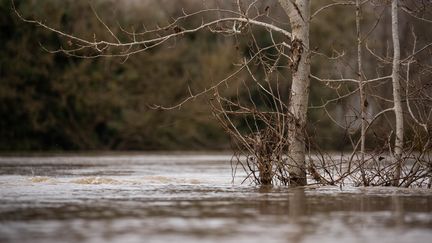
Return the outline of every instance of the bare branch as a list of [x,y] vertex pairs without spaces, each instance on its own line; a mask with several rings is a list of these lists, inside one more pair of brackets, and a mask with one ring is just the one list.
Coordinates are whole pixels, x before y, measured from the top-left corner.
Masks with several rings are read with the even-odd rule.
[[[332,83],[337,82],[335,83],[342,82],[346,82],[359,83],[359,81],[355,79],[344,78],[342,79],[326,79],[320,78],[316,76],[311,74],[310,77],[315,79],[321,82],[328,83]],[[379,81],[382,81],[391,78],[391,75],[387,75],[389,76],[380,77],[363,81],[362,82],[366,84],[367,83],[371,83]]]
[[355,5],[355,2],[353,1],[350,1],[346,2],[338,2],[329,4],[322,7],[317,10],[312,14],[310,18],[311,20],[317,15],[321,12],[329,8],[337,6],[350,6]]
[[[61,48],[57,51],[70,55],[78,57],[100,57],[123,56],[127,56],[141,52],[160,45],[170,39],[181,36],[186,34],[193,33],[224,22],[233,22],[234,34],[238,32],[235,28],[235,23],[243,23],[263,27],[281,34],[291,39],[291,33],[274,25],[252,19],[241,17],[229,17],[217,19],[200,25],[194,28],[186,29],[179,29],[173,33],[163,35],[158,37],[141,40],[136,40],[135,36],[142,34],[143,33],[131,33],[134,38],[133,41],[127,42],[121,42],[111,30],[100,18],[94,10],[94,12],[97,18],[104,26],[108,31],[116,40],[115,42],[104,40],[97,41],[96,39],[90,40],[79,37],[54,28],[45,24],[40,21],[36,20],[27,19],[22,16],[15,7],[14,0],[12,0],[13,9],[16,14],[22,21],[42,27],[59,35],[78,42],[82,48],[78,49],[81,50],[87,48],[95,48],[99,53],[95,55],[85,56],[87,55],[78,55],[74,53],[77,49],[68,50]],[[136,45],[142,49],[118,54],[104,54],[100,52],[107,50],[108,47],[125,47],[130,48]],[[157,32],[165,29],[159,28],[153,32]],[[182,18],[189,17],[187,16],[189,15],[181,17]],[[144,48],[140,47],[144,45]],[[173,26],[172,24],[168,26]]]

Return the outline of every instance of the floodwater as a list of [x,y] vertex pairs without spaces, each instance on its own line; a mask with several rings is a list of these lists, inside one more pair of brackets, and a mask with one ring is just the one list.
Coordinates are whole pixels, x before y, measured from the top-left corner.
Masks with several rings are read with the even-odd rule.
[[331,187],[311,187],[292,189],[282,187],[262,188],[240,183],[244,174],[239,173],[233,184],[229,154],[175,153],[171,154],[140,154],[76,155],[18,157],[8,156],[0,157],[0,242],[217,242],[397,242],[429,242],[432,238],[432,190],[418,189]]

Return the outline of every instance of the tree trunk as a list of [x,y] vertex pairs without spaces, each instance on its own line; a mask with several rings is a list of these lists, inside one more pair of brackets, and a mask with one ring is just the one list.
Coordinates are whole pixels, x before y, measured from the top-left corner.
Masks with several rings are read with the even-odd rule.
[[368,181],[367,181],[364,168],[365,164],[365,151],[366,129],[366,103],[365,90],[363,78],[362,73],[362,47],[361,24],[360,25],[361,18],[361,11],[360,0],[356,0],[356,22],[357,44],[357,66],[358,64],[357,74],[359,83],[360,105],[361,130],[360,145],[360,155],[361,157],[359,166],[364,186],[368,186]]
[[288,16],[291,25],[292,43],[291,41],[292,53],[292,61],[291,65],[292,75],[292,84],[289,105],[289,110],[294,119],[288,123],[289,136],[288,140],[289,144],[288,157],[288,170],[290,177],[290,185],[295,186],[299,186],[306,185],[305,146],[305,132],[309,92],[310,59],[309,52],[309,32],[310,4],[310,0],[278,0]]
[[393,186],[398,186],[401,174],[402,163],[401,159],[402,155],[403,143],[404,135],[403,114],[401,98],[401,89],[399,81],[400,49],[398,27],[398,0],[392,0],[391,10],[392,22],[392,29],[393,51],[394,56],[393,57],[392,78],[393,90],[393,96],[394,108],[396,127],[396,135],[394,149],[394,160],[396,164],[393,181]]

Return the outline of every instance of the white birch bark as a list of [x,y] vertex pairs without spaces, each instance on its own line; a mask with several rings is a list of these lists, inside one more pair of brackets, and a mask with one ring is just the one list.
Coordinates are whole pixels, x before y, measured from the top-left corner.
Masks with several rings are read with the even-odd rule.
[[287,14],[291,25],[292,43],[292,56],[293,62],[291,66],[292,72],[292,83],[289,104],[289,110],[294,118],[288,125],[289,133],[288,170],[290,177],[290,185],[295,186],[300,185],[306,185],[305,146],[305,135],[304,131],[306,126],[307,111],[309,94],[309,87],[310,83],[309,79],[310,71],[309,40],[310,0],[278,0],[282,7]]
[[400,48],[398,28],[398,0],[392,0],[391,8],[392,24],[393,55],[392,79],[393,89],[393,97],[396,128],[396,135],[394,147],[394,160],[396,163],[396,168],[394,173],[394,177],[393,186],[398,186],[401,174],[402,161],[401,161],[403,145],[404,135],[403,112],[402,108],[401,93],[401,89],[399,81],[400,63]]

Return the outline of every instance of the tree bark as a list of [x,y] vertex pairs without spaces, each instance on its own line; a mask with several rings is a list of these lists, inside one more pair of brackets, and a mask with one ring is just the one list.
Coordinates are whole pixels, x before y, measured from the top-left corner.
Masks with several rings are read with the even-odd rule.
[[288,155],[288,170],[290,177],[290,186],[301,186],[307,184],[306,177],[305,154],[305,132],[307,113],[310,79],[309,81],[310,71],[309,38],[310,2],[310,0],[279,0],[279,2],[289,18],[291,26],[292,42],[291,40],[292,54],[292,61],[291,65],[292,75],[292,83],[289,104],[289,111],[294,118],[289,122],[288,126],[289,136],[288,140],[289,144]]
[[360,143],[360,157],[361,155],[359,166],[364,186],[368,186],[368,181],[367,181],[364,168],[365,164],[365,151],[366,129],[366,103],[365,90],[363,78],[362,73],[362,47],[361,24],[361,11],[360,0],[356,0],[356,22],[357,44],[357,74],[359,83],[360,105],[361,132]]
[[393,90],[393,97],[396,128],[396,133],[394,149],[394,160],[396,164],[393,181],[393,186],[398,186],[401,174],[402,162],[401,158],[402,156],[404,133],[403,114],[401,96],[401,89],[399,81],[400,63],[400,48],[398,28],[398,0],[392,0],[391,8],[392,24],[393,56],[392,78]]

